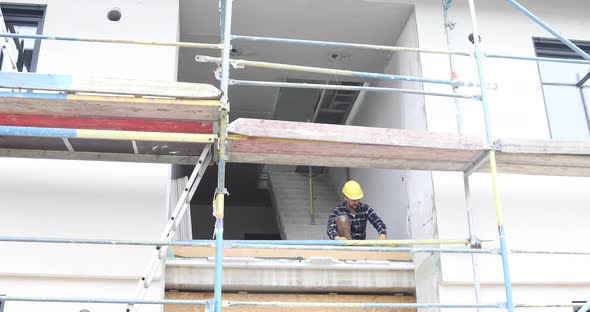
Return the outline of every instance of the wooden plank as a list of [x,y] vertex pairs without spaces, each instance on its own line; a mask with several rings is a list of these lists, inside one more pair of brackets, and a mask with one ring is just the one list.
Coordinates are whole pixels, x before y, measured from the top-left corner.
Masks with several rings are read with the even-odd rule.
[[100,161],[136,162],[147,163],[163,163],[172,164],[195,165],[200,155],[166,155],[144,154],[107,153],[89,152],[78,152],[61,151],[22,149],[12,149],[0,148],[0,157],[26,158],[43,159],[79,160]]
[[394,169],[458,171],[477,158],[483,149],[482,140],[443,133],[432,133],[404,130],[321,124],[249,119],[239,119],[230,124],[230,162],[326,166]]
[[335,167],[356,168],[374,168],[389,169],[412,170],[451,171],[461,171],[463,167],[468,163],[464,162],[438,161],[395,159],[363,158],[324,156],[315,156],[291,154],[251,153],[244,153],[233,150],[229,156],[229,162],[240,163],[268,164],[287,165],[305,165]]
[[[501,173],[558,176],[590,176],[590,157],[584,156],[562,154],[526,153],[513,153],[497,152],[497,157],[498,172]],[[489,172],[489,162],[480,167],[479,172]],[[524,146],[519,148],[522,150],[531,150]]]
[[497,152],[497,161],[504,164],[521,164],[541,166],[568,167],[590,167],[590,157],[586,156],[559,154],[545,154],[519,153],[517,154],[501,152]]
[[504,164],[498,163],[498,172],[501,173],[519,174],[534,175],[557,176],[585,177],[590,177],[590,167],[570,167],[548,166],[543,166],[520,164]]
[[106,130],[118,130],[139,131],[162,132],[191,133],[202,133],[213,134],[213,122],[163,120],[159,119],[121,118],[91,117],[74,117],[54,116],[15,114],[4,114],[0,113],[0,125],[7,126],[17,126],[36,127],[59,128],[93,129]]
[[220,101],[152,98],[142,98],[86,95],[43,94],[29,93],[18,93],[6,92],[0,94],[0,113],[16,114],[50,115],[84,117],[124,117],[145,118],[212,121],[216,119]]
[[[223,293],[223,300],[238,301],[273,302],[279,301],[284,302],[317,302],[360,303],[416,303],[416,296],[398,295],[388,295],[358,294],[354,295],[348,294],[284,294],[276,293],[272,294],[250,293]],[[380,312],[384,311],[393,312],[413,312],[417,309],[407,308],[393,308],[389,309],[369,308],[293,308],[267,307],[233,307],[224,307],[222,311],[256,312],[260,311],[277,312],[298,312],[321,311],[356,312]],[[168,291],[165,292],[165,299],[192,300],[203,300],[215,298],[212,293]],[[179,305],[164,305],[164,312],[204,312],[204,306]]]
[[[312,257],[331,257],[340,260],[384,260],[407,261],[411,261],[411,254],[407,252],[378,252],[356,251],[313,250],[300,250],[267,249],[247,248],[230,248],[224,250],[224,257],[245,257],[268,258],[285,258],[308,259]],[[175,246],[174,251],[175,256],[199,258],[206,257],[213,257],[215,254],[215,247],[197,247]]]
[[2,72],[0,75],[0,87],[12,89],[18,89],[47,90],[73,92],[85,92],[145,96],[154,96],[180,98],[203,99],[219,99],[221,95],[220,91],[211,85],[205,84],[163,81],[146,81],[126,79],[94,77],[85,77],[77,76]]
[[590,140],[571,140],[527,139],[502,139],[494,142],[495,147],[500,151],[506,153],[544,154],[556,154],[579,155],[590,155]]
[[382,145],[387,146],[447,149],[474,151],[481,151],[484,147],[483,142],[480,138],[460,136],[450,133],[437,133],[396,129],[366,127],[283,121],[240,118],[231,123],[227,129],[231,133],[251,137],[316,141],[328,142],[355,143],[366,145]]
[[399,159],[410,160],[431,161],[468,162],[474,159],[479,155],[480,151],[440,148],[429,148],[393,145],[377,145],[354,143],[346,143],[327,141],[316,141],[285,139],[269,139],[262,137],[239,137],[231,134],[231,152],[262,154],[282,154],[303,156],[305,155],[314,156],[343,157],[367,159]]
[[149,141],[180,142],[201,143],[212,143],[216,136],[211,134],[176,133],[160,132],[132,131],[99,130],[87,129],[55,128],[22,127],[4,126],[0,126],[0,135],[10,136],[41,137],[73,138],[92,139],[119,140],[128,141],[126,140]]

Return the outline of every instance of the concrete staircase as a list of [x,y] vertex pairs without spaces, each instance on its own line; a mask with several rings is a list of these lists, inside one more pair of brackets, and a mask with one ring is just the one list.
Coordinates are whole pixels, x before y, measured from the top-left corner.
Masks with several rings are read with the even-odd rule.
[[327,175],[314,175],[312,179],[315,217],[313,225],[311,219],[310,210],[309,177],[307,173],[287,172],[268,172],[270,183],[270,191],[272,195],[277,217],[277,222],[282,238],[288,240],[313,240],[328,239],[326,232],[326,227],[328,218],[331,211],[340,201],[338,194],[333,188],[329,180]]

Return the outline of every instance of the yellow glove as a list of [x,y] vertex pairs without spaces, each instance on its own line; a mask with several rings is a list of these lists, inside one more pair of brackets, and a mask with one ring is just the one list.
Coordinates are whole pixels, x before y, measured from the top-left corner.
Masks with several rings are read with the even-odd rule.
[[345,237],[336,236],[335,235],[334,240],[347,240]]
[[387,238],[386,234],[380,234],[378,238],[378,240],[387,240]]

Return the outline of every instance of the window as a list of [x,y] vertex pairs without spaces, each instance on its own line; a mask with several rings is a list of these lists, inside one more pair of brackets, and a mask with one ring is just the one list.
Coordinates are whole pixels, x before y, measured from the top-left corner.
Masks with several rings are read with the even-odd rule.
[[[0,38],[2,44],[6,41],[6,47],[0,51],[0,70],[5,71],[12,71],[13,64],[16,65],[16,70],[20,72],[34,72],[36,67],[40,45],[40,40],[17,38]],[[0,4],[0,8],[4,19],[4,25],[0,25],[6,32],[22,34],[42,34],[43,20],[45,12],[45,6],[37,5],[26,5]]]
[[[548,62],[539,62],[538,65],[542,84],[549,130],[553,139],[590,139],[590,87],[588,80],[579,86],[580,81],[589,74],[590,65]],[[536,54],[540,57],[582,59],[576,53],[556,39],[538,38],[533,38]],[[586,52],[590,53],[590,42],[572,41]]]

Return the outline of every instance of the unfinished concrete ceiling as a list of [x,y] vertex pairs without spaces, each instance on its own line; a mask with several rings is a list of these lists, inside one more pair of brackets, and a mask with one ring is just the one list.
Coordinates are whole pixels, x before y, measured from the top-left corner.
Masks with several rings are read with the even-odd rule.
[[[387,45],[393,45],[413,10],[412,5],[379,1],[357,0],[272,0],[234,0],[232,34],[290,38]],[[358,49],[293,45],[272,43],[256,43],[245,41],[234,41],[232,47],[236,49],[233,58],[363,71],[382,72],[385,64],[391,57],[391,52],[373,51]],[[220,24],[217,0],[180,0],[181,41],[215,43],[219,42]],[[232,106],[232,117],[273,118],[278,88],[234,86],[230,88],[230,98]],[[209,50],[181,49],[179,64],[179,81],[210,83],[218,86],[212,75],[214,64],[199,64],[194,61],[194,55],[199,54],[218,56],[219,51]],[[265,69],[246,68],[232,71],[232,78],[239,79],[274,81],[283,81],[290,79],[340,80],[339,78],[326,75],[322,76]]]

